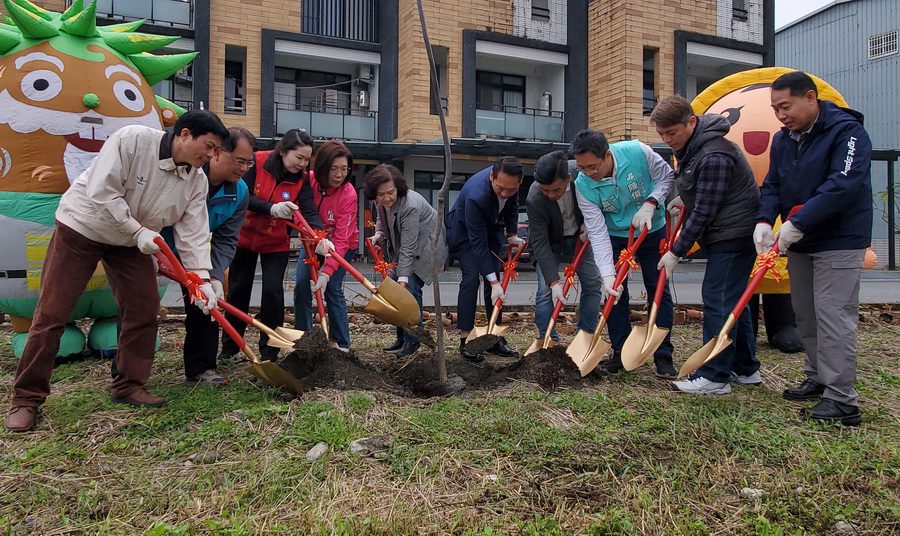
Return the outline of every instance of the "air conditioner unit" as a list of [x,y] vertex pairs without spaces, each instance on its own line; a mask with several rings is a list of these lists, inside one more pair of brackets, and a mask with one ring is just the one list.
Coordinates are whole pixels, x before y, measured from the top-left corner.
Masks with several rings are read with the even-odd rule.
[[358,77],[360,82],[368,84],[374,81],[374,70],[372,65],[364,64],[359,65],[359,72]]
[[357,105],[359,109],[369,109],[369,92],[366,90],[359,90],[357,94]]

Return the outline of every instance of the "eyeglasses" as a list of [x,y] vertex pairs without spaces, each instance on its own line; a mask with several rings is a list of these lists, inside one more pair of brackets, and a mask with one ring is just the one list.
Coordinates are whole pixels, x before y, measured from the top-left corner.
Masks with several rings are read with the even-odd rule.
[[579,170],[589,176],[595,175],[599,173],[601,169],[599,164],[595,164],[588,166],[578,166]]
[[239,167],[248,169],[252,168],[256,163],[252,160],[247,160],[240,158],[235,157],[234,155],[227,151],[223,149],[221,152],[225,153],[232,159],[234,163],[238,165]]

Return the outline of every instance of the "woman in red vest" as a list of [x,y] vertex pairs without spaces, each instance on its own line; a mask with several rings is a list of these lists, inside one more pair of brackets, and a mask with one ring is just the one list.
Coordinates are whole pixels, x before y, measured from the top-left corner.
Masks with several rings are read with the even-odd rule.
[[[341,255],[351,261],[359,248],[358,207],[358,195],[351,178],[353,160],[351,151],[340,141],[328,141],[318,149],[315,159],[312,182],[315,204],[329,238],[332,242],[335,250],[331,255]],[[295,328],[302,330],[310,329],[312,322],[311,294],[319,289],[323,290],[329,322],[330,339],[344,352],[349,352],[350,338],[347,305],[343,290],[344,271],[333,258],[327,257],[315,285],[311,282],[308,266],[300,260],[297,269],[297,281],[294,291],[295,315]],[[305,259],[305,252],[301,251],[300,259]]]
[[[286,132],[274,150],[255,152],[255,164],[243,178],[251,193],[249,205],[239,237],[236,254],[230,266],[228,278],[228,301],[244,311],[248,311],[258,258],[262,261],[262,290],[259,320],[271,328],[282,326],[284,321],[284,296],[283,279],[289,261],[290,237],[285,220],[293,220],[293,211],[299,209],[311,226],[322,229],[322,221],[315,206],[308,168],[313,151],[313,139],[305,130],[292,129]],[[260,334],[259,348],[262,359],[275,360],[279,350],[267,346],[268,336]],[[231,339],[224,335],[220,359],[233,357],[240,350]],[[245,324],[229,314],[228,319],[243,335]],[[323,239],[322,248],[333,247]]]

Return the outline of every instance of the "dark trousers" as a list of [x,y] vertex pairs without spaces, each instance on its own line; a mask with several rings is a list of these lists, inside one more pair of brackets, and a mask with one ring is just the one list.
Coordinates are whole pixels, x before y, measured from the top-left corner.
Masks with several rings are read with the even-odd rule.
[[192,304],[188,291],[185,287],[181,287],[184,298],[184,304],[186,316],[185,321],[185,333],[183,355],[186,378],[192,378],[208,370],[215,370],[219,339],[219,326],[211,316],[203,314],[199,308]]
[[119,312],[121,328],[115,360],[119,375],[112,380],[111,393],[113,397],[124,398],[145,385],[149,377],[154,357],[159,306],[157,283],[151,258],[143,254],[135,247],[112,246],[91,240],[57,221],[55,232],[49,244],[43,267],[40,292],[27,342],[18,365],[11,404],[15,406],[40,406],[50,393],[50,382],[54,361],[65,325],[99,262],[103,263]]
[[[710,252],[707,257],[707,265],[704,276],[701,292],[703,303],[703,344],[716,337],[747,286],[749,277],[756,257],[752,244],[750,248],[734,252]],[[700,376],[714,382],[727,383],[731,381],[731,372],[741,375],[751,375],[761,367],[755,355],[755,341],[750,314],[749,306],[745,306],[728,335],[734,342],[709,362],[696,372]]]
[[751,298],[750,305],[750,311],[753,327],[754,335],[758,336],[759,324],[759,316],[760,308],[762,308],[768,340],[771,342],[773,336],[786,327],[792,326],[796,328],[795,315],[792,307],[790,294],[768,294],[762,295],[756,294]]
[[[459,260],[462,275],[458,294],[457,311],[458,315],[457,328],[461,331],[469,331],[474,327],[476,312],[476,306],[479,284],[483,279],[484,285],[483,289],[486,312],[489,318],[493,310],[493,304],[491,300],[491,285],[487,278],[481,275],[479,271],[481,260],[470,249],[453,253]],[[495,261],[496,273],[500,278],[500,262]],[[498,324],[501,323],[502,313],[498,318]]]
[[[227,301],[244,312],[249,311],[249,307],[257,263],[260,258],[262,269],[262,292],[258,320],[271,328],[281,327],[284,322],[284,276],[289,260],[289,252],[258,253],[239,247],[229,269],[228,283],[229,289]],[[273,360],[278,357],[278,349],[267,346],[268,336],[260,332],[259,351],[264,359]],[[234,356],[239,350],[237,344],[229,338],[226,333],[222,336],[222,353]],[[231,315],[226,315],[226,319],[236,328],[239,334],[244,335],[246,324]]]
[[[655,293],[659,278],[659,272],[657,266],[661,257],[659,246],[661,240],[665,238],[665,227],[654,232],[649,233],[636,252],[634,256],[639,265],[647,296],[651,302]],[[621,350],[632,329],[630,318],[629,295],[626,277],[620,298],[613,308],[608,321],[608,328],[613,350]],[[659,326],[671,329],[674,318],[672,299],[667,285],[663,292],[655,323]],[[670,332],[658,349],[654,352],[654,356],[661,357],[671,357],[673,352]],[[615,260],[619,258],[620,252],[628,246],[627,238],[610,236]]]

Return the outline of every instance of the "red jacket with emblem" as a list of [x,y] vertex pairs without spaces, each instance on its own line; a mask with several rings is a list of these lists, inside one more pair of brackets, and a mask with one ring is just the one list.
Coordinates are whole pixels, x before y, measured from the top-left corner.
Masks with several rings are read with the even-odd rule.
[[[358,249],[359,245],[358,210],[358,195],[353,184],[348,179],[338,188],[330,187],[322,189],[311,172],[310,180],[319,214],[323,222],[323,228],[327,231],[329,240],[334,244],[337,254],[345,257],[348,251]],[[332,257],[327,257],[322,270],[330,276],[340,267]]]

